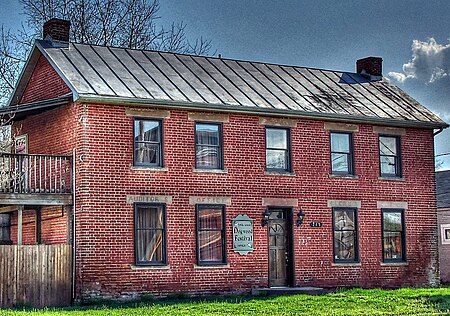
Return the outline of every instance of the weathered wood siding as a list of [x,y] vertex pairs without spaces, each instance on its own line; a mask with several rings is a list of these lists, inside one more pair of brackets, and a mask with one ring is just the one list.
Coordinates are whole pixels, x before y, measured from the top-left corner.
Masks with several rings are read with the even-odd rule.
[[70,305],[71,301],[71,245],[39,245],[25,246],[9,245],[7,246],[0,246],[0,307],[27,306],[41,307],[48,306],[63,306]]

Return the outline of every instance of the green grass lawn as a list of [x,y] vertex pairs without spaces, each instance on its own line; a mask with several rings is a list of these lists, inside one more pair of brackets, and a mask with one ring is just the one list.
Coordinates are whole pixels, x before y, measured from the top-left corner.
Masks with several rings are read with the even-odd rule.
[[167,300],[143,302],[114,307],[110,306],[83,306],[60,309],[28,310],[0,310],[0,316],[6,315],[10,316],[15,315],[97,315],[225,315],[229,316],[238,315],[325,315],[329,316],[334,315],[450,315],[450,286],[432,289],[410,289],[386,290],[375,289],[371,290],[355,289],[339,291],[335,293],[318,296],[302,295],[257,298],[242,296],[238,296],[227,298]]

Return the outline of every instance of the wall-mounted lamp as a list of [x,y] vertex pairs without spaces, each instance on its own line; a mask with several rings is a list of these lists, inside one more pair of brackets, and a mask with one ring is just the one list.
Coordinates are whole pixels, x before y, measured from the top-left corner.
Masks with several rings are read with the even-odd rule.
[[306,214],[302,211],[302,210],[301,208],[297,214],[297,217],[296,224],[298,228],[303,222],[303,220]]
[[264,226],[268,225],[269,218],[271,214],[269,210],[267,209],[263,212],[262,216],[263,214],[262,222],[261,220],[261,224],[264,228]]

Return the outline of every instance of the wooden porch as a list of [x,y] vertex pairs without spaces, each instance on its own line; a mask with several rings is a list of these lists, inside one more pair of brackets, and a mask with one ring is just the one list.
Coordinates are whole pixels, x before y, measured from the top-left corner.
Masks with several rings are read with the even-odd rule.
[[[73,196],[73,157],[60,155],[18,154],[0,153],[0,308],[25,305],[37,307],[70,305],[72,296],[72,218]],[[49,230],[55,223],[59,227],[55,230]],[[56,238],[54,234],[59,234]]]
[[0,207],[4,206],[19,205],[72,205],[72,200],[73,161],[72,156],[56,155],[24,154],[18,154],[0,153]]

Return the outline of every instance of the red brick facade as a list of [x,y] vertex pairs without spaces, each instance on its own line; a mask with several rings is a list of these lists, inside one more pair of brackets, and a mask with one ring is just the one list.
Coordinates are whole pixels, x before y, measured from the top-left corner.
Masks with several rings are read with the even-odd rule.
[[[162,295],[172,292],[206,293],[241,292],[268,285],[268,230],[261,225],[264,198],[296,199],[299,207],[293,207],[294,219],[300,207],[306,215],[303,225],[298,228],[293,222],[294,286],[346,286],[377,287],[428,286],[438,283],[435,191],[434,186],[433,130],[407,128],[401,138],[403,178],[395,180],[380,179],[378,137],[371,125],[360,124],[354,134],[355,178],[335,178],[330,176],[330,131],[324,128],[324,120],[295,119],[296,127],[291,128],[292,175],[265,174],[265,126],[260,123],[260,116],[229,113],[229,121],[223,123],[224,173],[194,171],[194,121],[188,119],[188,111],[166,108],[171,115],[163,119],[164,133],[164,171],[133,167],[133,116],[126,114],[127,106],[75,103],[20,120],[23,133],[28,134],[30,153],[70,154],[76,148],[76,298],[132,296],[143,293]],[[160,267],[142,267],[134,265],[134,206],[127,202],[127,195],[162,195],[172,197],[172,203],[166,205],[167,265]],[[196,266],[196,207],[188,202],[190,196],[231,197],[231,204],[226,207],[226,243],[227,265],[208,267]],[[327,205],[329,200],[361,201],[358,215],[359,263],[335,264],[333,258],[332,208]],[[408,203],[405,216],[407,262],[398,264],[382,263],[381,210],[376,206],[379,201]],[[232,251],[232,218],[244,213],[254,220],[254,251],[245,256]],[[43,228],[43,241],[58,244],[67,231],[57,226],[68,219],[57,210],[53,210],[49,229]],[[39,87],[29,86],[23,100],[43,100]],[[23,238],[32,242],[33,225],[30,221]],[[31,82],[38,86],[50,80],[38,80],[38,71]],[[309,222],[321,222],[323,227],[310,227]]]

